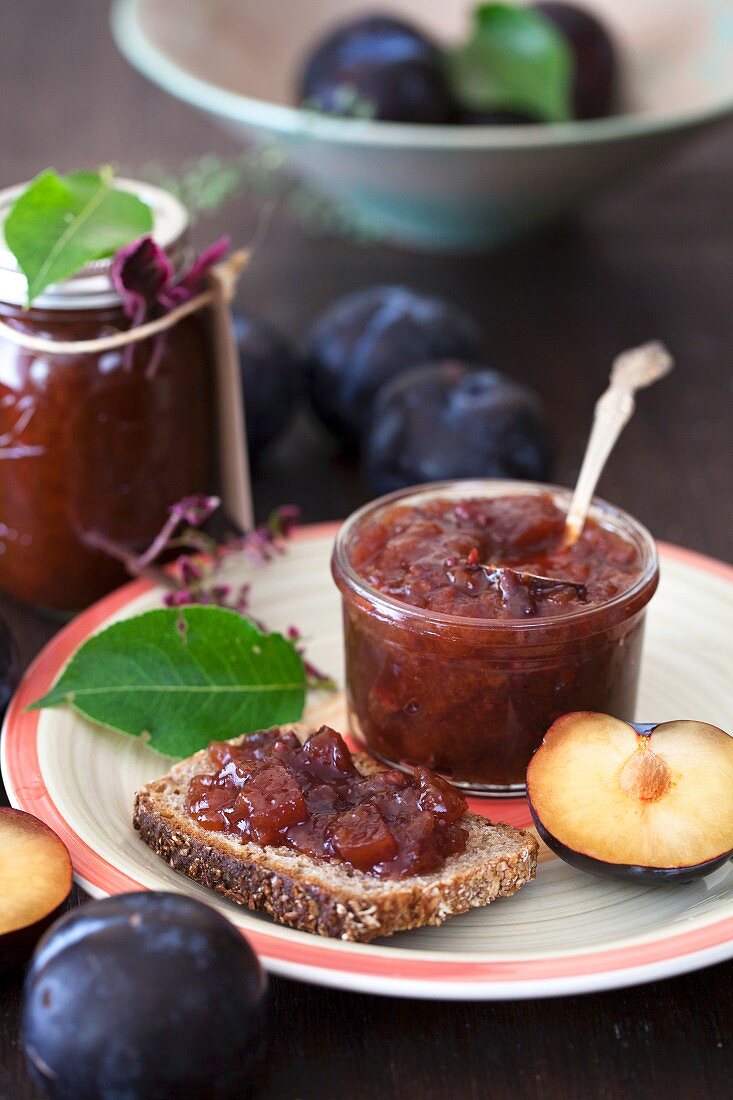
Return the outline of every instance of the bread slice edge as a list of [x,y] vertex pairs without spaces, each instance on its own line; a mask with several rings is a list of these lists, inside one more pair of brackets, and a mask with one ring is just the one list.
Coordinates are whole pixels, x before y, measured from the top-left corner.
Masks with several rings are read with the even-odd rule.
[[[264,912],[287,927],[345,941],[362,942],[427,925],[437,925],[474,907],[485,906],[497,898],[512,895],[535,876],[538,845],[532,834],[505,824],[492,824],[480,816],[469,812],[462,823],[469,833],[465,852],[449,858],[439,872],[396,880],[380,880],[342,864],[316,860],[282,847],[261,846],[203,828],[185,813],[185,793],[192,776],[208,769],[207,749],[174,766],[166,775],[142,788],[135,797],[133,823],[144,842],[175,870],[250,910]],[[357,768],[367,775],[381,767],[365,754],[352,755]],[[304,737],[303,727],[288,727]]]

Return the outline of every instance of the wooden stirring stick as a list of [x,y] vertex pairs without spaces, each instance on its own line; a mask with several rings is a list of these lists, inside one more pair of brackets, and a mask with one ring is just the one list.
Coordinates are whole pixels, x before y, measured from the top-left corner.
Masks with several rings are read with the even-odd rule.
[[652,341],[621,353],[614,361],[610,377],[610,386],[596,402],[593,425],[566,520],[563,546],[571,546],[582,532],[594,491],[603,468],[621,432],[632,416],[635,408],[634,394],[638,390],[648,386],[667,375],[673,367],[673,360],[663,343]]

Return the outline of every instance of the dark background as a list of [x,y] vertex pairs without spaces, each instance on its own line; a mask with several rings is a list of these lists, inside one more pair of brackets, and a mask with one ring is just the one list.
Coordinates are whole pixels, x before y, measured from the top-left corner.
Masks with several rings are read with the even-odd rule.
[[[677,370],[664,384],[641,396],[636,416],[604,475],[599,492],[640,518],[657,536],[730,561],[733,557],[733,525],[730,512],[733,404],[733,201],[731,197],[733,126],[725,124],[676,159],[590,207],[578,218],[527,244],[484,258],[437,258],[312,236],[278,209],[240,287],[239,305],[300,340],[316,312],[345,290],[376,282],[401,282],[454,299],[477,315],[487,331],[487,360],[539,390],[558,441],[557,482],[573,483],[593,409],[615,352],[652,336],[664,339],[677,359]],[[620,1098],[639,1094],[689,1098],[729,1096],[733,1069],[733,963],[646,987],[565,1000],[476,1005],[379,1000],[273,980],[268,1072],[255,1087],[255,1095],[294,1100],[339,1096],[484,1097]],[[174,172],[186,159],[209,153],[234,156],[240,149],[209,120],[149,85],[120,59],[109,37],[104,0],[4,0],[0,25],[0,187],[18,182],[51,165],[63,171],[113,162],[132,175],[153,163]],[[268,452],[255,475],[254,490],[259,518],[280,502],[297,502],[308,520],[339,519],[368,497],[355,468],[337,456],[335,448],[304,411],[286,437]],[[37,1095],[26,1077],[17,1040],[18,984],[0,985],[0,1099],[23,1100]],[[200,244],[227,230],[237,244],[250,241],[257,223],[257,204],[239,198],[195,230]],[[26,663],[56,628],[27,610],[0,601]]]

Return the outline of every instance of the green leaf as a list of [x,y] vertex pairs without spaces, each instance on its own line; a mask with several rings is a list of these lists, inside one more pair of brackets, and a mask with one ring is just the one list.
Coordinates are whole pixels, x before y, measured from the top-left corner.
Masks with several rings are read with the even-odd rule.
[[456,98],[466,107],[480,111],[507,110],[521,112],[548,122],[568,121],[571,117],[571,88],[573,73],[573,59],[569,45],[559,30],[538,11],[502,3],[480,5],[475,11],[475,27],[473,36],[467,44],[447,54],[448,71]]
[[152,212],[148,206],[131,193],[114,189],[111,170],[103,168],[99,173],[79,172],[60,177],[54,170],[46,170],[34,179],[13,204],[4,225],[5,240],[28,282],[27,305],[40,295],[45,288],[70,277],[92,261],[110,256],[127,243],[150,232],[153,224]]
[[154,610],[116,623],[86,641],[74,655],[52,690],[28,708],[32,710],[67,704],[93,722],[121,732],[148,739],[152,748],[163,754],[184,757],[214,741],[300,719],[305,701],[306,677],[303,662],[291,643],[278,634],[262,634],[254,624],[234,611],[211,606],[181,608]]

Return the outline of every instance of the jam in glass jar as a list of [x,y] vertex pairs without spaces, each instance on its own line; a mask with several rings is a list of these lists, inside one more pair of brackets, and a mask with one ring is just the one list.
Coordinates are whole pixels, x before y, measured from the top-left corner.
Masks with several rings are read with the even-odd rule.
[[[212,365],[202,314],[191,314],[158,336],[123,347],[92,353],[55,354],[25,347],[0,334],[0,588],[20,600],[62,613],[80,609],[126,579],[122,564],[93,547],[95,533],[139,553],[149,544],[165,520],[168,506],[185,496],[211,490]],[[0,321],[26,336],[64,343],[99,339],[130,328],[110,278],[111,260],[96,261],[63,283],[48,288],[25,309],[26,281],[0,238]],[[137,194],[153,210],[153,236],[175,261],[181,257],[188,218],[182,205],[168,193],[148,185],[121,180],[117,184]],[[1,223],[22,187],[0,192]],[[158,365],[149,370],[154,355]]]
[[393,767],[423,765],[477,794],[510,795],[523,792],[527,764],[552,722],[566,712],[582,710],[605,711],[627,721],[634,718],[646,607],[658,584],[658,559],[651,535],[626,513],[596,499],[580,539],[571,547],[563,547],[564,520],[571,494],[566,490],[537,484],[488,480],[439,483],[388,495],[354,513],[339,530],[331,567],[343,600],[347,700],[351,730],[368,750]]

